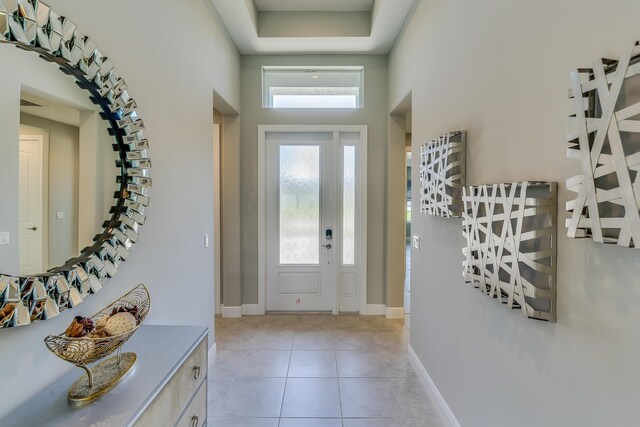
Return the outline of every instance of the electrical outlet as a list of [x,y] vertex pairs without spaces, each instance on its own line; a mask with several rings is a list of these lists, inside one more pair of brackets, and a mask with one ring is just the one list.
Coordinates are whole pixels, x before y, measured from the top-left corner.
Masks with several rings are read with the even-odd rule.
[[10,233],[8,232],[0,232],[0,245],[5,245],[10,244]]
[[412,245],[414,249],[420,250],[420,237],[416,235],[413,235],[412,238]]

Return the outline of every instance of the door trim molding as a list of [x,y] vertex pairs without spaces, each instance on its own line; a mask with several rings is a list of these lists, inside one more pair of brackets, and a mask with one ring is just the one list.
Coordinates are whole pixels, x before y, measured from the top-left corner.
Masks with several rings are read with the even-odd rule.
[[[368,146],[367,125],[258,125],[258,301],[256,314],[264,314],[266,305],[266,181],[265,177],[266,169],[266,134],[272,132],[297,132],[301,133],[322,132],[359,132],[365,148]],[[367,190],[360,194],[361,211],[360,216],[362,230],[361,243],[361,270],[359,287],[360,307],[360,312],[366,311],[367,293]],[[368,188],[367,176],[367,148],[362,154],[360,176]]]

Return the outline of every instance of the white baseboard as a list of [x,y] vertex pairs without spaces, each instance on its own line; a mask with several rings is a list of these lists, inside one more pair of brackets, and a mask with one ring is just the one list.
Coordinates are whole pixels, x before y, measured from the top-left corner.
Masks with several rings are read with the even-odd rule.
[[209,363],[217,357],[217,343],[214,342],[208,352],[208,357]]
[[261,311],[258,304],[243,304],[242,306],[226,307],[223,304],[221,307],[222,317],[227,318],[239,318],[245,315],[265,315],[264,311]]
[[[395,308],[395,307],[388,308],[383,304],[367,304],[364,310],[359,312],[362,315],[371,315],[384,316],[389,319],[404,319],[404,308],[400,307]],[[259,304],[244,304],[239,307],[229,307],[222,305],[222,317],[227,318],[238,318],[244,315],[264,315],[265,313],[259,309]]]
[[384,316],[388,319],[404,319],[404,307],[388,307],[383,304],[367,304],[364,309],[360,311],[360,315],[379,316]]
[[364,309],[360,311],[360,315],[380,315],[384,316],[386,313],[386,306],[383,304],[367,304]]
[[439,391],[415,352],[409,344],[408,351],[409,360],[430,397],[447,427],[461,427],[455,416],[449,407],[444,398]]
[[243,304],[242,307],[242,315],[261,315],[265,314],[264,312],[259,309],[259,305],[257,304]]
[[386,307],[385,312],[385,317],[388,319],[404,319],[405,314],[404,312],[404,308],[402,307]]
[[242,307],[238,306],[234,307],[230,307],[222,305],[222,317],[225,318],[240,318],[242,315]]

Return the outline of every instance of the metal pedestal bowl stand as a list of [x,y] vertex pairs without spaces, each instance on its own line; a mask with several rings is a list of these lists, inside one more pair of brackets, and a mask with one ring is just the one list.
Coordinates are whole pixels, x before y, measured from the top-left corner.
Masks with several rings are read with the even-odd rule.
[[[95,325],[102,319],[111,315],[113,309],[137,307],[138,312],[137,325],[131,330],[120,335],[91,338],[87,337],[74,338],[68,337],[64,334],[47,336],[44,341],[48,349],[58,357],[83,369],[87,373],[75,381],[68,391],[68,402],[73,405],[80,406],[91,402],[99,398],[111,390],[131,372],[136,360],[136,354],[131,352],[121,353],[121,347],[133,334],[144,321],[148,315],[151,303],[149,293],[145,285],[141,284],[136,287],[91,317]],[[106,357],[117,350],[117,354],[91,367],[87,366]]]

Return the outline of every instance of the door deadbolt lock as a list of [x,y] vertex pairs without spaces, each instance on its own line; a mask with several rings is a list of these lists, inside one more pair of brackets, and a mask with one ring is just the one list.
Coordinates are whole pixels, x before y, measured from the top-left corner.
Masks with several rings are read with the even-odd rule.
[[332,229],[326,229],[325,232],[325,239],[327,240],[331,240],[333,238],[333,234]]

